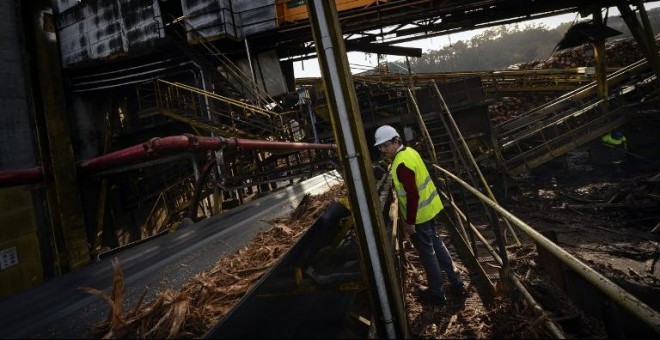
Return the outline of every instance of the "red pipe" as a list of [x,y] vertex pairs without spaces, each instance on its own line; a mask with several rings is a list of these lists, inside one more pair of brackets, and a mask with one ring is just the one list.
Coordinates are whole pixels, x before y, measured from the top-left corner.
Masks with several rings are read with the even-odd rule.
[[[187,135],[171,136],[161,138],[157,137],[143,143],[80,162],[79,167],[81,172],[89,174],[140,161],[151,158],[157,158],[167,154],[193,150],[218,150],[224,147],[248,149],[288,149],[292,150],[315,149],[335,149],[336,145],[328,144],[274,141],[216,137],[203,137],[185,134]],[[8,170],[0,171],[0,187],[12,186],[39,182],[44,178],[41,169],[35,168]]]
[[219,137],[204,137],[185,134],[187,135],[171,136],[161,138],[157,137],[150,140],[144,143],[106,154],[98,157],[83,161],[79,165],[81,171],[88,174],[94,173],[123,165],[132,163],[151,158],[157,158],[164,155],[183,151],[198,150],[218,150],[224,147],[228,147],[248,149],[290,149],[294,150],[299,149],[333,149],[337,146],[333,144],[303,143],[295,142],[270,141]]
[[8,170],[4,170],[0,171],[0,187],[16,186],[19,185],[37,183],[43,179],[43,175],[41,169],[37,167],[37,168],[20,169]]

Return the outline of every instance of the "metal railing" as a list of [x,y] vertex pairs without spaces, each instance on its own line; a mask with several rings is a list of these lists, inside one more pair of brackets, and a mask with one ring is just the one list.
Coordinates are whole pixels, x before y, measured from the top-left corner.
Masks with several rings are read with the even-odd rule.
[[617,71],[608,77],[608,84],[610,95],[606,98],[599,98],[595,82],[584,87],[566,94],[519,117],[494,127],[494,139],[495,155],[500,163],[510,175],[515,175],[529,170],[588,142],[626,123],[627,119],[625,113],[632,103],[627,96],[639,96],[655,90],[652,84],[644,81],[651,78],[647,61],[641,60],[623,69]]
[[205,91],[186,84],[158,79],[137,87],[138,99],[138,108],[140,112],[152,112],[167,115],[180,120],[195,120],[201,128],[227,136],[271,136],[280,140],[290,140],[292,132],[288,117],[297,114],[296,112],[287,112],[281,113],[273,112],[240,100]]
[[[501,218],[505,219],[529,237],[539,247],[553,255],[564,265],[572,270],[579,276],[601,292],[613,303],[630,313],[635,320],[642,323],[655,333],[660,334],[660,313],[649,306],[563,249],[494,201],[483,194],[478,190],[444,168],[434,164],[433,167],[460,185],[497,213]],[[519,278],[504,264],[502,270],[504,275],[522,295],[537,311],[542,312],[541,306],[536,303],[521,283]],[[489,251],[498,262],[502,264],[502,259],[507,258],[507,254],[499,253],[490,246]],[[553,330],[556,326],[552,324],[551,320],[546,319],[546,324],[552,333],[559,337],[562,333],[557,333],[558,329]],[[471,229],[485,245],[489,243],[474,226],[470,225]]]

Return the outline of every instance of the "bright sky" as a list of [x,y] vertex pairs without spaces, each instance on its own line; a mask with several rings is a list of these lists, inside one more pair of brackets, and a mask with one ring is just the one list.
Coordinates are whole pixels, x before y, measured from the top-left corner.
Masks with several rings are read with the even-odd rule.
[[[455,43],[460,40],[467,41],[472,37],[481,33],[490,28],[483,28],[449,35],[441,36],[413,41],[396,45],[398,46],[422,48],[422,52],[424,53],[430,50],[438,50],[451,43]],[[348,52],[348,57],[352,73],[358,73],[377,66],[378,62],[376,54],[368,54],[361,52]],[[591,16],[583,18],[576,13],[573,13],[522,22],[521,24],[543,24],[549,29],[555,28],[560,24],[566,22],[572,22],[576,20],[583,20],[590,19]],[[321,77],[320,70],[317,59],[311,59],[300,62],[294,62],[294,70],[296,78],[309,77]],[[609,16],[617,16],[621,13],[614,7],[609,9]],[[660,7],[660,4],[645,4],[646,11],[655,8]],[[405,58],[400,56],[386,56],[388,61],[395,61]]]

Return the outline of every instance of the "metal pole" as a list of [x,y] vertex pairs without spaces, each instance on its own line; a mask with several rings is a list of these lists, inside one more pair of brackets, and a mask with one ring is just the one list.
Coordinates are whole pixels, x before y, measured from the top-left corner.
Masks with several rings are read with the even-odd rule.
[[386,233],[384,219],[380,211],[375,186],[375,180],[361,116],[347,58],[344,42],[334,0],[307,0],[314,39],[327,95],[327,102],[343,169],[348,189],[351,209],[355,222],[361,254],[361,263],[374,313],[378,336],[388,338],[407,337],[407,320],[401,290],[401,284],[396,273],[393,250]]
[[528,235],[534,241],[540,246],[548,251],[558,258],[561,262],[573,270],[579,275],[600,290],[619,305],[628,311],[660,335],[660,314],[656,311],[581,261],[565,250],[558,246],[514,215],[450,172],[436,165],[433,166],[459,183],[479,198]]
[[252,80],[252,85],[254,93],[253,94],[256,100],[259,96],[257,92],[257,87],[258,85],[256,81],[256,77],[255,72],[253,66],[252,59],[249,46],[248,40],[246,37],[244,41],[245,42],[246,54],[248,61],[249,66],[250,68],[250,72]]
[[[608,95],[607,77],[605,60],[606,56],[605,51],[605,38],[599,38],[592,42],[595,60],[598,95],[600,99],[606,99]],[[593,10],[593,21],[597,29],[604,31],[605,26],[600,6]],[[607,109],[607,102],[600,106],[605,110]]]

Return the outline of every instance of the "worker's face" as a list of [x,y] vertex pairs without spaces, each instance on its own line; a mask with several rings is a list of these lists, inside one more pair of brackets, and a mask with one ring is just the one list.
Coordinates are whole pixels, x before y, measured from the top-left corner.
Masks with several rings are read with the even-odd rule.
[[391,140],[378,145],[379,152],[380,151],[385,157],[392,158],[393,158],[396,153],[399,144]]

